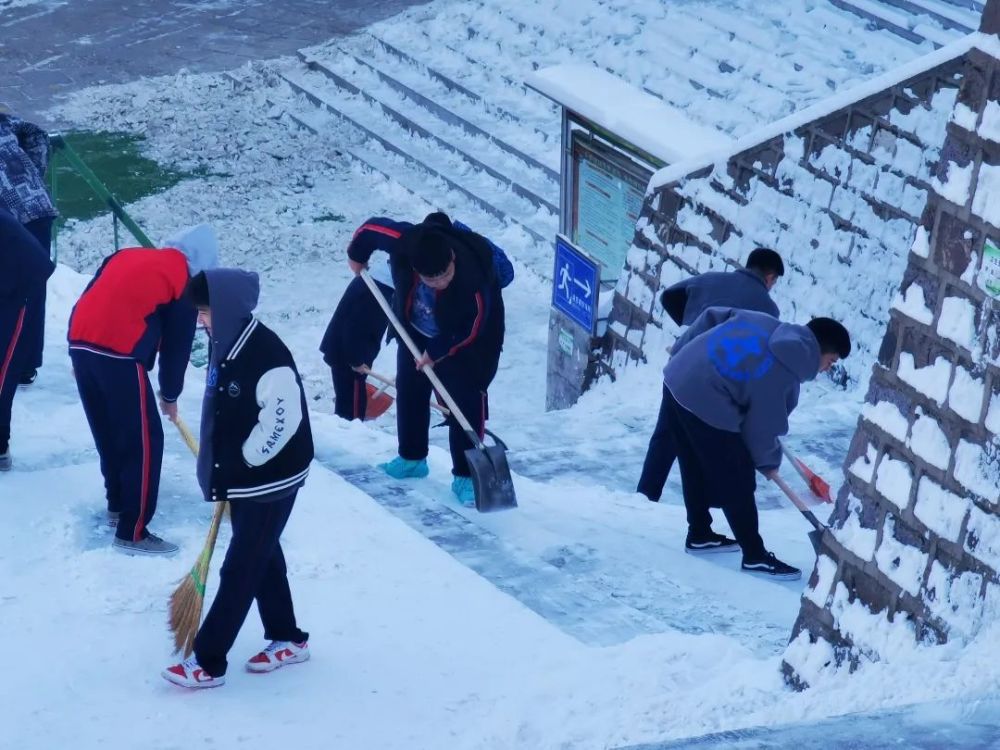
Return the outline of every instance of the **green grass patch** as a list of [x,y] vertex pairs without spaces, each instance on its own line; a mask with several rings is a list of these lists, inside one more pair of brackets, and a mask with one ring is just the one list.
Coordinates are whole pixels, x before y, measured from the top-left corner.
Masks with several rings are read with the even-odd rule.
[[[62,134],[66,142],[113,195],[124,205],[167,189],[187,178],[204,176],[197,172],[182,172],[165,167],[141,154],[142,136],[116,132],[70,131]],[[54,196],[63,221],[71,219],[87,220],[108,212],[108,206],[57,150],[49,169],[50,187],[54,183]]]

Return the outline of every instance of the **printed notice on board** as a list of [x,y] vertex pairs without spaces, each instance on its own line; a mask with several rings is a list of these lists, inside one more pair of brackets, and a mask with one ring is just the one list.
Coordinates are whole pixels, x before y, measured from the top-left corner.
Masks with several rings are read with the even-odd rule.
[[979,276],[979,285],[993,297],[1000,298],[1000,248],[992,239],[986,239],[984,245],[982,267]]
[[578,176],[577,180],[575,242],[604,266],[603,276],[615,277],[623,265],[626,254],[633,241],[635,229],[645,193],[645,183],[610,162],[592,153],[578,154]]

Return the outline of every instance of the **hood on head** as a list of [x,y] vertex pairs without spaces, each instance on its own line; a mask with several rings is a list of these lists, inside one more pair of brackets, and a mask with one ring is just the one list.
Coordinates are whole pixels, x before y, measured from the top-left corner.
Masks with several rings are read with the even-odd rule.
[[219,258],[217,239],[211,226],[207,224],[201,224],[179,230],[163,241],[160,247],[171,247],[179,250],[187,257],[190,273],[194,277],[198,272],[217,267]]
[[805,326],[787,323],[782,323],[772,332],[769,342],[769,347],[776,359],[795,374],[801,382],[812,380],[818,374],[820,358],[820,351],[818,343],[812,332]]
[[212,268],[204,271],[209,293],[209,305],[212,317],[212,361],[217,362],[226,356],[250,319],[259,299],[259,278],[257,273],[231,268]]

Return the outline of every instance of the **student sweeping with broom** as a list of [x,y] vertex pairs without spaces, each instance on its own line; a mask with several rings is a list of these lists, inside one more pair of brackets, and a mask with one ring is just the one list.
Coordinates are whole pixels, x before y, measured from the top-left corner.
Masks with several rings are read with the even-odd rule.
[[213,269],[194,276],[187,291],[210,338],[210,357],[202,414],[198,477],[206,501],[231,503],[232,538],[221,569],[219,590],[195,638],[192,656],[162,671],[165,679],[188,689],[224,685],[228,654],[255,598],[270,645],[246,662],[248,672],[265,672],[309,659],[308,636],[296,623],[283,554],[279,540],[313,457],[313,445],[304,392],[293,358],[278,336],[251,316],[259,295],[258,275],[234,269]]

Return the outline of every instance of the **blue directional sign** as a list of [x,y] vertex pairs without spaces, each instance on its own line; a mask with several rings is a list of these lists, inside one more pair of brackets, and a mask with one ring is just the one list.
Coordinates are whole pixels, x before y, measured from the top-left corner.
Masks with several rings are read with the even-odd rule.
[[600,265],[584,254],[562,235],[557,235],[555,246],[555,263],[553,281],[552,305],[581,326],[590,333],[594,332],[597,317],[600,273]]

